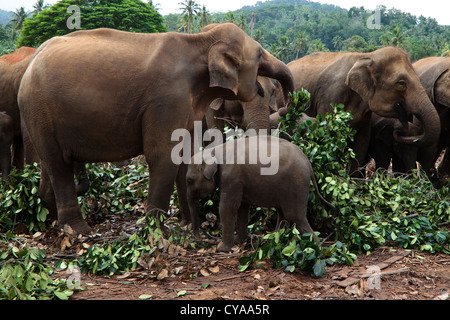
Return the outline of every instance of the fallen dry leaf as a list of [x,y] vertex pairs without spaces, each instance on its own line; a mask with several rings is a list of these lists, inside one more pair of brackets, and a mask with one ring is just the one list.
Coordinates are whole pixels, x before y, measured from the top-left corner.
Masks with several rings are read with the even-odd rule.
[[210,275],[209,271],[203,268],[200,270],[200,273],[205,277],[209,276]]
[[157,280],[161,280],[167,277],[168,277],[168,270],[166,269],[164,269],[158,274],[157,279]]
[[219,273],[219,269],[220,270],[219,266],[216,266],[208,268],[210,272],[215,274]]

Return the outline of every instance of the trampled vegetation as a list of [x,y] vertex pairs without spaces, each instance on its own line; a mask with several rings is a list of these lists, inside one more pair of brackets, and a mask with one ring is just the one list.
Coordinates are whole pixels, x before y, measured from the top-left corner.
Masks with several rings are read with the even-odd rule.
[[[298,127],[294,120],[300,116],[309,100],[309,93],[302,91],[292,95],[293,105],[287,115],[280,120],[280,127],[292,135],[292,142],[298,145],[310,159],[320,188],[329,201],[337,207],[337,212],[331,212],[311,190],[309,206],[309,219],[324,241],[319,247],[308,234],[300,235],[295,226],[267,232],[273,211],[255,207],[251,215],[253,220],[249,228],[252,235],[250,254],[241,258],[239,268],[243,270],[258,266],[258,261],[270,258],[275,268],[284,268],[288,273],[299,269],[309,271],[314,276],[321,276],[326,270],[326,266],[337,263],[354,264],[356,253],[369,252],[382,245],[436,252],[450,253],[450,233],[448,229],[450,218],[450,190],[448,182],[440,189],[435,189],[424,173],[419,170],[407,175],[398,175],[378,170],[370,179],[351,179],[346,168],[354,154],[346,142],[355,134],[348,124],[352,117],[340,104],[334,108],[335,113],[316,117],[316,121],[307,121]],[[0,257],[0,264],[6,280],[0,283],[0,294],[8,298],[67,298],[73,292],[62,279],[58,280],[44,277],[40,274],[44,271],[50,274],[56,263],[45,260],[45,251],[24,246],[9,230],[14,230],[20,224],[25,224],[30,232],[44,231],[50,227],[51,221],[44,221],[47,214],[37,195],[39,168],[28,167],[23,171],[13,171],[11,182],[2,182],[0,219],[2,235],[1,246],[5,249]],[[161,221],[151,217],[144,217],[138,221],[135,234],[90,246],[74,260],[57,261],[58,267],[75,266],[84,272],[88,271],[97,274],[119,274],[142,266],[143,261],[153,261],[159,254],[215,245],[193,239],[189,231],[179,226],[179,216],[170,216],[169,235],[163,234],[159,227]],[[147,167],[136,161],[131,165],[121,168],[108,164],[89,165],[88,169],[91,185],[89,193],[79,199],[86,217],[100,221],[103,215],[110,214],[124,215],[143,214],[142,206],[147,192]],[[205,213],[218,205],[218,197],[213,197],[204,204]],[[217,225],[213,230],[203,231],[220,235],[220,229]],[[176,205],[176,192],[171,204]]]

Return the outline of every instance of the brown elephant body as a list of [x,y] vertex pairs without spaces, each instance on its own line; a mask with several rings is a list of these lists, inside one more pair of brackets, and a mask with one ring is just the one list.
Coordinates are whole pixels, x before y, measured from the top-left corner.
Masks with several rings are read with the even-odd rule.
[[147,210],[154,213],[167,210],[178,168],[171,158],[171,152],[177,141],[170,141],[173,131],[181,128],[193,130],[193,120],[201,120],[210,103],[217,97],[247,101],[253,99],[258,92],[257,75],[272,77],[282,82],[286,98],[293,85],[289,69],[233,24],[213,25],[209,31],[194,35],[174,33],[154,34],[143,34],[104,29],[75,32],[65,36],[52,38],[39,47],[23,78],[18,97],[20,110],[31,139],[41,160],[42,172],[40,194],[47,203],[53,202],[57,208],[58,222],[62,226],[68,223],[75,231],[85,233],[91,230],[82,217],[76,198],[73,174],[73,162],[91,162],[118,161],[144,154],[150,170]]
[[[21,119],[17,101],[17,95],[19,90],[20,82],[30,60],[35,52],[35,48],[21,47],[12,53],[4,56],[0,57],[0,112],[3,111],[10,117],[11,123],[8,127],[12,134],[12,140],[8,141],[10,147],[12,146],[12,156],[10,148],[6,147],[4,140],[2,143],[3,147],[1,153],[3,159],[7,158],[12,159],[12,164],[21,170],[24,166],[24,152],[23,137],[21,129]],[[6,176],[10,173],[5,164],[2,168],[6,169],[2,172],[3,178],[8,170]]]
[[[247,238],[248,213],[250,205],[256,205],[262,207],[272,207],[276,208],[280,216],[290,222],[295,223],[300,232],[314,234],[307,220],[307,206],[311,180],[312,181],[317,194],[326,202],[319,193],[310,162],[299,148],[286,140],[271,136],[262,135],[230,140],[223,144],[215,146],[207,154],[203,154],[203,163],[195,163],[193,157],[186,176],[188,188],[188,197],[194,233],[198,235],[199,224],[198,217],[198,200],[212,193],[219,187],[220,193],[219,213],[223,231],[223,244],[218,247],[218,251],[229,251],[233,245],[233,241],[240,242]],[[251,155],[261,155],[261,148],[265,148],[263,139],[268,146],[262,153],[271,154],[270,159],[278,158],[273,162],[263,163],[260,156],[257,161],[251,162]],[[274,166],[274,162],[278,162],[278,168],[270,174],[262,174],[262,168]],[[237,238],[233,239],[236,224]],[[238,160],[243,155],[246,161]],[[230,160],[232,157],[233,163],[222,159]],[[240,142],[242,149],[238,148]]]
[[[433,171],[435,164],[443,149],[450,147],[450,57],[430,57],[419,60],[413,64],[415,70],[432,103],[433,103],[440,118],[441,134],[434,144],[427,148],[418,148],[417,159],[422,166],[427,171]],[[438,170],[444,177],[449,173],[445,170],[450,166],[445,162],[450,161],[447,155],[440,164]]]
[[385,47],[369,53],[342,52],[338,53],[316,53],[294,61],[288,64],[294,76],[295,90],[306,89],[311,93],[311,104],[306,113],[311,116],[332,112],[331,104],[343,103],[346,110],[351,112],[353,119],[350,124],[357,132],[351,145],[356,155],[356,162],[352,164],[351,172],[356,171],[364,162],[368,149],[371,129],[370,122],[372,111],[382,117],[398,118],[404,126],[415,116],[423,123],[424,133],[419,136],[397,136],[398,142],[426,146],[431,145],[438,137],[440,133],[439,118],[410,62],[408,55],[401,48]]

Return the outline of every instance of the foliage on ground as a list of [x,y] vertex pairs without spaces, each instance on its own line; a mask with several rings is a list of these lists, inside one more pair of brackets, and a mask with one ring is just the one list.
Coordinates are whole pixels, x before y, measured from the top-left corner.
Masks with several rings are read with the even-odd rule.
[[0,300],[8,299],[9,300],[46,300],[57,299],[66,300],[72,295],[74,291],[67,282],[67,279],[56,278],[52,277],[54,270],[51,266],[44,261],[45,252],[42,249],[30,247],[26,242],[21,242],[19,237],[8,233],[6,234],[0,234]]
[[[347,170],[354,153],[347,145],[355,132],[348,126],[352,116],[345,111],[342,105],[333,106],[334,112],[300,124],[296,124],[309,100],[309,94],[305,91],[292,94],[292,106],[289,113],[280,121],[282,129],[291,135],[292,142],[299,146],[310,160],[322,194],[337,208],[336,212],[331,211],[311,190],[308,208],[310,220],[325,243],[317,245],[308,234],[301,235],[296,228],[284,226],[279,230],[273,232],[274,211],[270,209],[252,208],[249,230],[252,235],[250,254],[239,259],[241,270],[259,266],[261,260],[269,259],[275,268],[284,268],[288,273],[299,269],[307,271],[316,277],[323,275],[327,266],[337,263],[353,264],[357,253],[370,252],[383,245],[398,246],[402,248],[423,250],[431,253],[440,252],[449,254],[450,187],[446,182],[441,189],[435,189],[423,171],[415,170],[408,176],[379,171],[368,179],[352,179]],[[20,245],[17,237],[5,231],[16,229],[20,223],[26,226],[29,233],[41,231],[50,226],[48,212],[43,206],[38,196],[40,172],[36,166],[28,166],[23,170],[13,170],[9,180],[1,182],[0,205],[1,250],[0,263],[0,294],[6,299],[67,299],[72,292],[63,281],[51,277],[54,270],[61,266],[45,262],[43,250]],[[90,246],[78,257],[62,264],[75,266],[85,272],[108,275],[121,273],[141,267],[150,268],[161,255],[178,255],[189,248],[212,245],[191,240],[190,232],[180,227],[174,214],[161,227],[162,217],[145,216],[137,223],[135,234],[125,234],[119,238]],[[127,166],[122,168],[109,164],[93,164],[87,166],[90,188],[87,194],[79,198],[85,218],[92,221],[102,220],[105,213],[123,215],[144,211],[143,204],[147,195],[148,168],[137,160]],[[218,198],[214,196],[203,204],[207,212],[217,205]],[[205,236],[219,239],[220,233],[216,224],[213,232],[206,231]],[[163,269],[157,278],[163,279],[168,273]],[[172,204],[177,204],[174,196]]]

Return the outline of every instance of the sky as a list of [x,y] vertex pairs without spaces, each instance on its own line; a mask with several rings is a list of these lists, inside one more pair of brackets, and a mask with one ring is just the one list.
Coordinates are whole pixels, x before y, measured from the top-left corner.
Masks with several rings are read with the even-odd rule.
[[[366,9],[370,9],[375,10],[377,5],[384,5],[389,9],[393,7],[404,12],[408,12],[414,15],[418,16],[422,15],[434,18],[442,25],[450,25],[450,1],[446,0],[390,0],[315,0],[315,2],[323,3],[334,4],[346,9],[349,9],[354,6],[358,7],[362,6]],[[258,0],[195,0],[199,5],[205,5],[207,10],[211,12],[226,12],[236,10],[246,5],[254,5]],[[179,2],[184,2],[184,0],[153,0],[153,4],[159,4],[159,11],[162,15],[166,15],[170,13],[181,13]],[[31,10],[36,0],[0,0],[0,9],[11,11],[15,11],[15,9],[24,6],[27,10]],[[45,3],[54,4],[58,0],[46,0]],[[268,0],[259,0],[263,2]]]

